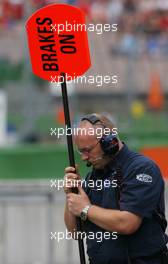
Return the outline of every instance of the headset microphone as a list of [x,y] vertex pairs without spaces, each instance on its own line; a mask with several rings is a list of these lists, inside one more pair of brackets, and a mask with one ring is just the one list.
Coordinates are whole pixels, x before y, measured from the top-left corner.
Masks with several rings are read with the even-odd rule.
[[89,167],[93,164],[91,162],[87,162],[86,165],[88,167]]

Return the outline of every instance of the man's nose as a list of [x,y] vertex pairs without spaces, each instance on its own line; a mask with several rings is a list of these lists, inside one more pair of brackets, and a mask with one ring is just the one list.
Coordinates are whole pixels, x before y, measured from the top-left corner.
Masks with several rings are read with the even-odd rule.
[[81,159],[84,161],[88,160],[88,154],[84,153],[81,154]]

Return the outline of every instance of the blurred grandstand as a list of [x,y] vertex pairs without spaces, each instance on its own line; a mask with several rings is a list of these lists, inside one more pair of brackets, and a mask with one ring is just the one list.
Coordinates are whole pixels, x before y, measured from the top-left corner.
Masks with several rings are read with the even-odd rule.
[[[145,122],[146,118],[155,124],[155,114],[154,110],[158,111],[161,118],[158,118],[160,129],[164,131],[165,127],[167,106],[168,80],[167,70],[168,42],[168,20],[167,1],[125,1],[102,1],[76,1],[77,5],[81,6],[88,16],[88,22],[103,23],[118,23],[119,32],[105,32],[99,36],[96,32],[89,32],[90,48],[91,52],[92,66],[86,76],[93,75],[118,75],[118,85],[106,84],[98,87],[96,84],[84,83],[75,84],[75,93],[71,98],[74,117],[78,119],[79,113],[97,111],[110,112],[119,122],[121,133],[125,127],[131,130],[131,124],[134,128],[134,119],[131,113],[132,103],[137,100],[143,103],[145,115],[138,121],[141,127],[141,122]],[[61,98],[50,93],[48,83],[40,80],[32,75],[29,63],[28,51],[25,47],[26,43],[24,28],[25,19],[34,11],[38,8],[46,4],[59,1],[6,1],[1,0],[0,9],[0,36],[1,40],[0,57],[0,70],[1,88],[7,93],[8,101],[8,132],[14,132],[15,129],[20,140],[20,135],[24,135],[25,140],[31,141],[35,141],[40,138],[43,140],[52,140],[48,132],[48,128],[55,125],[57,113],[59,112],[61,103]],[[152,76],[157,74],[161,82],[161,91],[165,100],[164,102],[153,110],[151,105],[147,103]]]
[[[136,150],[141,150],[157,159],[163,167],[164,176],[168,178],[168,170],[166,158],[168,145],[168,31],[168,0],[78,0],[61,1],[41,0],[0,0],[0,117],[2,125],[0,125],[0,151],[1,181],[0,186],[2,190],[6,188],[2,195],[0,207],[0,213],[12,217],[13,221],[7,220],[12,231],[20,222],[22,227],[18,240],[20,247],[18,246],[16,252],[12,248],[16,241],[10,242],[10,229],[8,235],[8,251],[3,255],[4,239],[0,249],[0,259],[3,264],[24,264],[29,263],[40,264],[56,264],[67,263],[66,260],[52,262],[56,257],[52,247],[39,258],[41,251],[34,253],[34,242],[29,238],[26,245],[31,246],[32,256],[37,256],[36,260],[30,260],[29,254],[25,250],[19,258],[19,253],[22,242],[22,235],[24,231],[24,218],[31,224],[24,235],[33,234],[33,223],[38,229],[39,240],[35,240],[45,251],[46,245],[47,230],[44,226],[48,220],[41,223],[40,215],[44,217],[49,207],[57,211],[58,228],[62,220],[61,212],[64,199],[50,196],[47,179],[63,177],[63,169],[67,163],[66,144],[66,138],[58,139],[50,134],[50,128],[63,126],[64,119],[62,109],[62,101],[59,87],[39,79],[32,74],[30,63],[24,26],[27,18],[36,10],[48,4],[63,2],[78,6],[83,9],[87,16],[87,23],[102,24],[118,24],[118,31],[99,34],[95,32],[88,32],[92,66],[85,76],[95,76],[118,75],[118,84],[104,84],[98,87],[96,83],[75,83],[68,89],[72,119],[75,124],[83,114],[93,112],[104,112],[112,117],[116,121],[120,136],[131,147]],[[45,200],[43,209],[31,207],[23,212],[22,204],[19,212],[23,217],[16,216],[15,211],[17,204],[12,207],[10,197],[24,197],[20,190],[27,185],[27,181],[19,183],[11,182],[12,187],[6,187],[5,179],[40,179],[46,179],[43,185],[39,180],[35,185],[31,183],[27,190],[31,197],[31,190],[37,187],[37,193],[41,198],[41,191],[49,203],[46,207]],[[31,216],[35,214],[38,220],[31,222],[26,216],[29,211]],[[0,222],[0,231],[5,225],[6,221],[4,217]],[[65,246],[67,255],[72,256],[71,248]],[[46,260],[49,253],[54,254],[53,259]],[[72,263],[78,263],[75,257],[71,257]],[[57,252],[63,257],[63,253],[58,247]],[[9,202],[9,207],[5,209],[4,204]],[[87,171],[82,167],[82,175]],[[50,215],[54,223],[56,217]],[[45,235],[40,233],[45,228]],[[154,151],[150,152],[154,146]],[[36,196],[35,201],[39,201]]]
[[[74,123],[78,120],[83,113],[96,112],[108,112],[116,120],[121,137],[127,141],[135,150],[147,146],[165,145],[168,141],[168,124],[167,120],[168,102],[168,77],[167,73],[168,63],[168,1],[157,1],[109,0],[91,1],[66,1],[71,4],[75,4],[83,9],[87,16],[88,23],[103,24],[118,24],[118,32],[104,32],[100,35],[95,32],[88,32],[91,55],[92,66],[85,76],[118,76],[118,84],[104,83],[98,87],[98,83],[75,83],[70,91],[70,105]],[[60,94],[60,88],[36,77],[32,74],[27,47],[24,24],[27,18],[37,9],[51,3],[61,2],[59,1],[35,0],[28,1],[18,0],[0,0],[0,69],[1,91],[7,95],[7,122],[4,126],[4,139],[1,145],[9,146],[18,143],[50,143],[55,142],[59,144],[65,143],[65,136],[62,140],[50,135],[50,128],[61,126],[63,121],[62,114],[62,100]]]

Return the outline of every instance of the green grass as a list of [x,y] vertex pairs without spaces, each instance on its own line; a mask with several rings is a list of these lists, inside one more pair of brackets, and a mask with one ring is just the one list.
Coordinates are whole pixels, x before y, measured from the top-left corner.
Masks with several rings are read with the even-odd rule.
[[[62,178],[64,174],[64,168],[69,164],[67,151],[66,147],[61,146],[56,143],[52,143],[47,145],[42,145],[38,144],[34,145],[22,145],[12,148],[0,150],[0,169],[1,167],[0,178],[3,179],[47,179]],[[120,139],[125,141],[132,150],[139,151],[142,147],[157,146],[168,146],[168,129],[167,114],[161,113],[147,113],[143,118],[136,120],[126,118],[126,116],[120,116],[118,119],[119,126],[118,128]],[[50,127],[57,127],[58,125],[55,121],[53,116],[40,116],[36,122],[36,127],[43,135],[49,135],[49,131]],[[15,123],[19,127],[24,120],[21,116],[14,116],[10,115],[9,121]],[[85,175],[88,169],[80,160],[79,156],[76,156],[76,163],[80,164],[81,175]]]
[[[66,147],[61,147],[56,144],[49,145],[43,145],[38,144],[34,145],[24,145],[18,146],[14,148],[2,149],[0,151],[0,169],[1,167],[0,179],[50,179],[63,178],[64,174],[64,168],[69,165],[68,155]],[[136,151],[145,146],[157,146],[155,140],[149,142],[145,141],[141,141],[137,139],[132,139],[132,141],[125,140],[130,148]],[[75,154],[75,159],[77,164],[79,164],[81,175],[83,176],[87,173],[88,169],[85,165],[80,159],[79,155]],[[158,145],[162,145],[159,142]]]
[[[29,146],[25,145],[19,146],[15,148],[5,149],[0,149],[0,165],[1,169],[0,178],[3,179],[28,179],[26,178],[33,179],[49,179],[62,178],[64,174],[64,168],[69,165],[68,158],[66,148],[60,147],[56,145],[37,145]],[[79,156],[76,156],[76,160],[78,164],[81,164],[80,169],[81,167],[81,173],[82,175],[86,173],[85,167],[84,166],[79,159]]]

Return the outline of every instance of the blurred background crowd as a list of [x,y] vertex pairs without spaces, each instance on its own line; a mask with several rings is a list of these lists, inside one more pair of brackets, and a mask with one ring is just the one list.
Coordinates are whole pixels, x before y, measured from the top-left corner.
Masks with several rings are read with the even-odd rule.
[[34,143],[45,144],[56,143],[56,148],[60,145],[65,146],[66,138],[59,139],[50,135],[50,128],[64,126],[64,119],[60,87],[40,79],[32,74],[25,30],[25,22],[32,13],[48,4],[57,3],[67,3],[78,6],[86,13],[87,23],[102,24],[118,24],[118,32],[104,32],[99,35],[95,32],[88,32],[92,66],[85,76],[95,75],[110,76],[118,75],[118,85],[105,83],[100,86],[95,83],[82,83],[72,84],[68,86],[72,122],[77,122],[82,114],[93,112],[104,112],[109,114],[117,123],[121,137],[127,140],[129,144],[137,150],[147,145],[152,146],[164,146],[168,141],[168,126],[167,117],[168,105],[167,101],[168,91],[168,76],[167,72],[168,66],[168,0],[162,0],[96,0],[62,1],[40,0],[0,0],[0,69],[1,119],[0,146],[17,147],[22,143]]
[[138,150],[148,146],[165,146],[168,142],[168,124],[167,120],[168,102],[168,76],[167,72],[168,66],[168,0],[150,0],[146,1],[126,0],[91,0],[67,1],[33,0],[28,1],[20,0],[0,0],[0,93],[1,113],[0,146],[5,147],[25,147],[24,143],[39,143],[35,145],[48,145],[53,147],[52,142],[56,143],[55,147],[65,146],[66,137],[59,138],[50,135],[50,128],[64,126],[64,119],[60,86],[42,80],[32,74],[25,30],[25,23],[29,16],[38,9],[48,4],[57,3],[68,3],[80,7],[86,13],[87,23],[102,24],[117,24],[118,31],[99,34],[95,32],[88,32],[92,66],[85,76],[95,75],[110,76],[118,75],[118,84],[112,84],[103,83],[100,87],[95,83],[85,83],[69,84],[68,88],[72,120],[75,124],[83,114],[94,112],[104,112],[110,115],[116,121],[121,137],[126,140],[134,149]]

